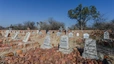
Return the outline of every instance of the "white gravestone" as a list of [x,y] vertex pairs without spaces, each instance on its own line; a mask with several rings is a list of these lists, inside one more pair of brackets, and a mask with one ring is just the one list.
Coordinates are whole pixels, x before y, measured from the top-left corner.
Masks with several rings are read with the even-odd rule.
[[109,33],[110,32],[106,31],[104,33],[104,39],[109,39]]
[[39,22],[37,25],[38,30],[40,30],[40,27],[41,29]]
[[63,29],[62,26],[58,29],[62,32]]
[[68,36],[64,35],[62,36],[61,37],[61,38],[59,46],[59,51],[63,52],[64,54],[68,54],[72,52],[72,49],[70,49],[69,44],[69,40]]
[[57,36],[60,36],[61,34],[61,32],[57,32]]
[[8,34],[11,32],[8,30],[6,30],[5,35],[5,37],[8,37]]
[[24,38],[23,42],[27,42],[30,36],[30,32],[27,32]]
[[83,38],[88,39],[89,38],[89,34],[88,33],[84,33],[83,36]]
[[50,32],[48,30],[47,35],[50,35]]
[[52,48],[52,46],[50,42],[50,36],[48,34],[45,38],[44,42],[41,46],[42,49],[48,49]]
[[79,33],[76,33],[76,36],[79,36]]
[[35,34],[34,30],[32,33],[33,34]]
[[19,32],[16,32],[12,38],[13,39],[14,39],[18,36]]
[[96,40],[90,39],[86,39],[85,41],[85,45],[83,55],[82,54],[83,58],[92,59],[98,59],[96,46]]
[[37,34],[42,35],[42,32],[41,31]]
[[69,37],[73,37],[73,33],[71,31],[69,34]]
[[61,48],[69,49],[69,45],[68,40],[69,42],[68,36],[64,35],[62,37],[61,35],[60,47]]
[[37,35],[39,32],[39,30],[37,30]]

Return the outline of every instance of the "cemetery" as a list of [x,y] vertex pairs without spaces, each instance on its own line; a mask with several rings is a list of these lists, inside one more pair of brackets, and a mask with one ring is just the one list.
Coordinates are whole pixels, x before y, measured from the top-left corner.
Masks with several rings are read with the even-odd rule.
[[[83,63],[87,63],[102,64],[100,63],[104,60],[102,59],[108,59],[108,62],[113,63],[114,61],[114,40],[108,35],[111,34],[107,31],[93,30],[83,30],[83,33],[82,30],[72,30],[72,33],[71,30],[66,30],[60,29],[62,30],[54,30],[54,33],[53,30],[48,30],[46,33],[46,30],[41,30],[39,31],[43,34],[38,33],[38,31],[36,30],[0,30],[1,35],[0,44],[0,64],[32,64],[36,63],[37,64],[41,63],[45,64],[49,63],[54,64],[64,64],[71,63],[69,64]],[[95,36],[92,36],[93,35]],[[100,39],[97,39],[98,38]]]
[[114,14],[114,1],[112,0],[62,0],[0,0],[0,64],[114,64]]

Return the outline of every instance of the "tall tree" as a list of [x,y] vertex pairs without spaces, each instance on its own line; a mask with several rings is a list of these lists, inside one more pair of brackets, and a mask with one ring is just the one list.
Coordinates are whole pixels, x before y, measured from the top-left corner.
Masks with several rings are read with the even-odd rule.
[[83,7],[82,4],[80,4],[74,9],[70,9],[68,12],[69,17],[72,19],[76,19],[77,21],[78,26],[79,24],[79,29],[81,29],[81,30],[85,28],[83,27],[86,27],[87,20],[88,22],[89,20],[98,18],[99,14],[99,13],[96,8],[95,6]]

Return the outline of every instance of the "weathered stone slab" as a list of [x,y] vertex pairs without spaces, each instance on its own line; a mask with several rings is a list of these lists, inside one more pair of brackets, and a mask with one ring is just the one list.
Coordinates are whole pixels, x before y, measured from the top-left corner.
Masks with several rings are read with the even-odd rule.
[[44,42],[41,46],[40,48],[44,49],[48,49],[52,48],[52,46],[50,42],[50,36],[48,34],[45,38]]
[[83,55],[84,58],[91,59],[98,59],[96,46],[96,40],[90,39],[86,39],[85,41],[85,45]]

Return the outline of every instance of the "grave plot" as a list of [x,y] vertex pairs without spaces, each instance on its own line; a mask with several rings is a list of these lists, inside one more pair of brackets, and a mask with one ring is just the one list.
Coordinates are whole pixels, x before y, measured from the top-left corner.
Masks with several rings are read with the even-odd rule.
[[[57,64],[54,62],[59,62],[61,63],[62,61],[66,62],[62,64],[72,63],[70,64],[74,63],[75,64],[81,62],[79,63],[88,62],[96,62],[98,63],[98,61],[95,60],[97,59],[88,59],[81,57],[79,51],[80,53],[80,50],[75,48],[76,49],[73,49],[75,46],[76,48],[77,43],[79,42],[83,44],[84,44],[85,39],[87,39],[91,38],[91,34],[89,32],[89,38],[86,34],[84,38],[83,35],[84,34],[88,32],[83,32],[82,37],[79,32],[71,32],[73,33],[73,37],[69,37],[69,34],[70,32],[66,34],[66,38],[62,38],[64,39],[60,38],[65,35],[63,31],[59,37],[57,33],[57,32],[54,31],[54,33],[50,31],[50,34],[47,35],[51,35],[49,36],[51,37],[45,38],[47,36],[43,34],[46,34],[43,32],[41,33],[45,36],[44,37],[40,37],[40,35],[38,34],[32,34],[32,31],[23,31],[24,33],[24,35],[21,35],[21,33],[19,33],[19,36],[22,41],[21,42],[24,40],[26,41],[26,39],[29,40],[27,42],[23,42],[23,43],[27,43],[27,44],[24,48],[22,45],[22,47],[17,45],[13,45],[16,47],[12,49],[11,46],[7,45],[11,48],[7,48],[6,46],[6,50],[3,51],[5,52],[0,55],[4,54],[6,56],[2,59],[5,59],[5,60],[6,63],[12,61],[12,62],[8,64],[10,64],[14,62],[16,63],[16,61],[20,61],[20,63],[24,63],[26,62],[31,63],[29,62],[33,63],[38,63],[38,64],[42,63],[45,64],[45,62],[49,62],[49,64],[52,63]],[[81,46],[81,44],[79,44],[79,48],[84,48],[84,50],[86,50],[87,50],[86,54],[88,51],[89,49],[89,53],[85,56],[87,57],[87,55],[92,51],[90,50],[95,49],[94,47],[93,49],[89,44],[87,48],[86,44],[85,46]],[[53,43],[54,45],[54,47],[49,47],[49,49],[47,49],[46,48],[45,47],[52,45]],[[44,48],[46,49],[41,49],[42,48],[40,48],[42,44],[44,44],[47,46],[44,46]],[[29,32],[31,33],[28,39],[27,35],[26,37],[26,33],[27,33]],[[30,57],[32,59],[27,60],[24,59],[22,58],[26,58],[26,59]],[[75,45],[72,45],[73,41],[77,42],[76,43]],[[65,54],[64,52],[68,52],[70,54]],[[34,45],[30,46],[32,45],[28,42],[29,41]],[[59,45],[61,46],[57,47],[59,43]],[[48,60],[47,59],[48,55],[49,56]],[[55,59],[58,57],[59,57],[59,59]],[[40,59],[36,61],[35,59]],[[51,60],[49,60],[49,59],[53,59],[53,61]],[[2,60],[1,60],[1,62],[5,62]],[[102,48],[99,49],[101,49],[100,51],[102,51]],[[91,57],[93,58],[93,56],[88,56]],[[71,49],[70,49],[68,48],[72,48],[72,51]],[[15,60],[11,60],[13,59],[17,59]],[[98,48],[97,51],[99,51],[99,50]],[[36,33],[38,32],[36,31],[35,31]],[[51,53],[49,52],[52,52],[52,55]],[[100,55],[98,54],[97,54],[98,56]],[[6,60],[7,58],[9,59],[7,60]],[[22,59],[24,60],[22,61],[21,61]],[[100,62],[100,61],[98,58],[99,62]],[[76,34],[79,33],[78,35]],[[39,55],[38,57],[36,56]],[[13,58],[11,59],[8,58]],[[70,36],[72,36],[71,34]],[[14,41],[13,43],[15,43]],[[3,46],[2,44],[1,46]],[[91,48],[89,48],[90,46]],[[85,55],[85,51],[84,52]],[[81,37],[83,38],[80,38]],[[96,42],[97,44],[97,41]],[[77,51],[79,52],[76,52]],[[50,56],[49,54],[50,53]],[[41,57],[43,58],[40,58]],[[59,60],[60,59],[62,60]],[[69,60],[66,60],[67,59]]]
[[69,54],[62,54],[61,52],[57,51],[57,48],[47,49],[49,50],[45,49],[36,48],[35,50],[32,49],[26,52],[20,51],[18,51],[18,55],[16,56],[11,56],[11,54],[10,52],[10,56],[6,57],[0,61],[1,63],[10,64],[17,64],[15,63],[24,64],[36,64],[34,63],[41,64],[48,64],[46,63],[51,64],[69,64],[67,63],[73,64],[88,63],[92,64],[93,62],[96,63],[102,63],[99,59],[99,61],[88,59],[83,59],[80,55],[77,49],[75,48],[73,52]]

